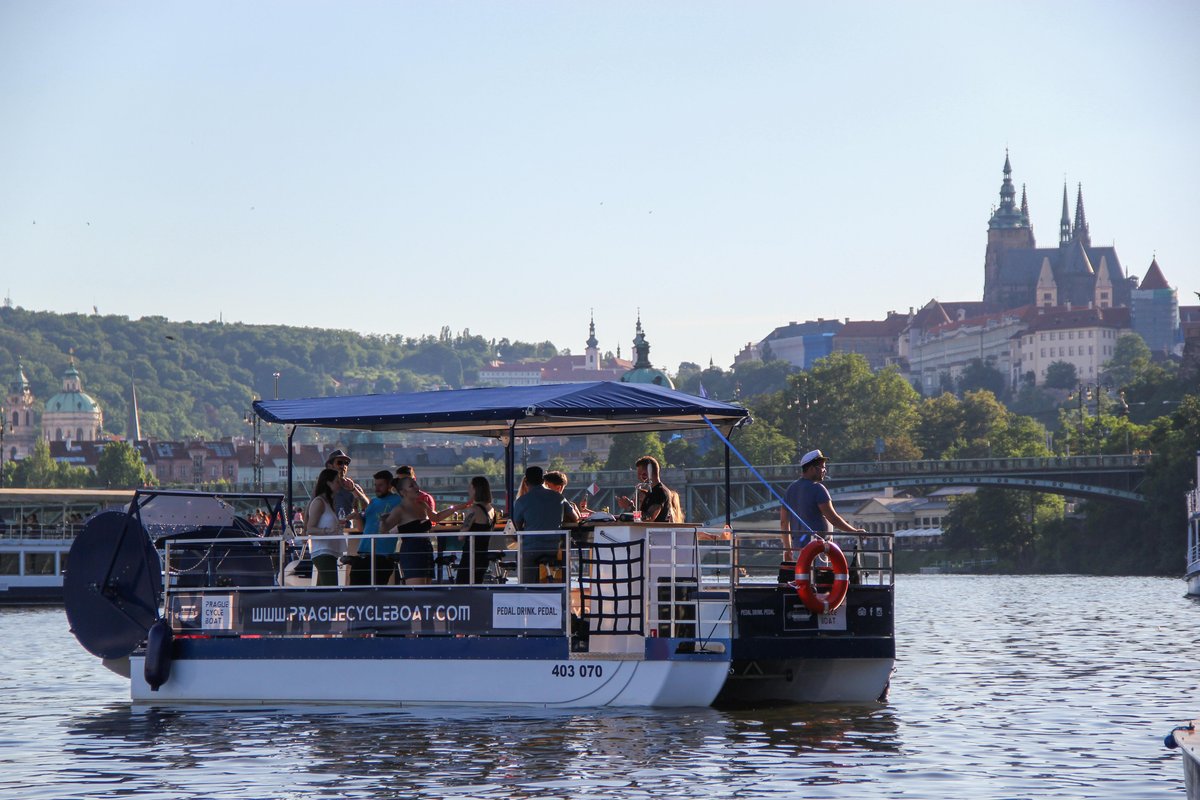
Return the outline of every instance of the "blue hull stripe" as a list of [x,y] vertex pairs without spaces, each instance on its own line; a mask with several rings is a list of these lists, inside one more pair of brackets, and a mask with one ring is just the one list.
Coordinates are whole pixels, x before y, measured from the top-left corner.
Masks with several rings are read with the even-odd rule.
[[570,654],[568,640],[564,637],[475,637],[417,638],[395,637],[348,638],[251,638],[220,637],[208,639],[190,639],[176,640],[174,654],[175,660],[234,659],[268,659],[291,660],[316,659],[449,659],[472,660],[567,660]]
[[841,658],[865,658],[874,659],[895,657],[895,640],[891,637],[811,637],[770,637],[734,639],[732,654],[733,661],[756,660],[832,659]]

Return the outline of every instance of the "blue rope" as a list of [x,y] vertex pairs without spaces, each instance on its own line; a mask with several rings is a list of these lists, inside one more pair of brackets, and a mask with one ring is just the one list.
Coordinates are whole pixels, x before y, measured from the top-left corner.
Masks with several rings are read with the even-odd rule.
[[[809,534],[823,540],[825,539],[810,527],[787,503],[770,484],[729,440],[705,415],[701,417],[723,442],[770,492],[790,514],[791,518],[799,522]],[[729,502],[728,497],[725,502]]]

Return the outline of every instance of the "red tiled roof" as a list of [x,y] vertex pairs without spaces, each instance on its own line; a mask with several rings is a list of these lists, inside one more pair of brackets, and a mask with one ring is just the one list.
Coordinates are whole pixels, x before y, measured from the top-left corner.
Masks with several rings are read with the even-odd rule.
[[1139,290],[1152,290],[1169,289],[1171,288],[1167,282],[1155,258],[1152,262],[1146,274],[1141,281],[1138,287]]
[[1044,312],[1028,318],[1030,324],[1025,333],[1031,333],[1049,330],[1090,327],[1130,328],[1130,315],[1128,307],[1112,308],[1102,308],[1067,309],[1059,307],[1044,310]]

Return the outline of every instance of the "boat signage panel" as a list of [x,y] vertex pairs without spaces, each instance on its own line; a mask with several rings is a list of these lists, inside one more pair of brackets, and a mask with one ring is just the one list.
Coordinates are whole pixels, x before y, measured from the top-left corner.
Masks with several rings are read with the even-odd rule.
[[382,591],[370,588],[315,591],[308,589],[278,589],[220,594],[172,593],[166,615],[174,630],[179,634],[219,632],[255,635],[329,635],[365,633],[384,635],[488,635],[551,634],[564,631],[564,597],[561,592],[531,591],[522,587],[503,589],[465,586],[461,587],[411,588]]
[[492,597],[492,618],[494,627],[508,629],[524,629],[528,628],[561,630],[563,626],[563,605],[561,593],[525,593],[517,595],[505,593],[494,593]]
[[232,630],[233,626],[232,611],[232,595],[206,595],[202,598],[201,627],[205,630]]
[[852,586],[845,602],[833,615],[815,615],[804,606],[794,590],[789,588],[739,587],[736,592],[734,605],[739,636],[768,637],[793,634],[808,635],[823,631],[842,631],[864,636],[890,636],[892,629],[892,603],[891,586]]
[[821,630],[834,630],[843,631],[847,630],[847,618],[846,616],[847,606],[844,602],[832,614],[818,614],[818,628]]

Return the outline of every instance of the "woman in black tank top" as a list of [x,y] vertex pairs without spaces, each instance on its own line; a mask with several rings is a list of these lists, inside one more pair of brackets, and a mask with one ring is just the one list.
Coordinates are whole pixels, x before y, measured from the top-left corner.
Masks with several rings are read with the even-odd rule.
[[482,584],[488,568],[491,534],[494,529],[496,516],[492,503],[491,485],[485,476],[477,476],[471,479],[468,501],[471,507],[465,513],[462,531],[479,534],[464,537],[463,549],[456,575],[456,583],[461,584],[473,583]]

